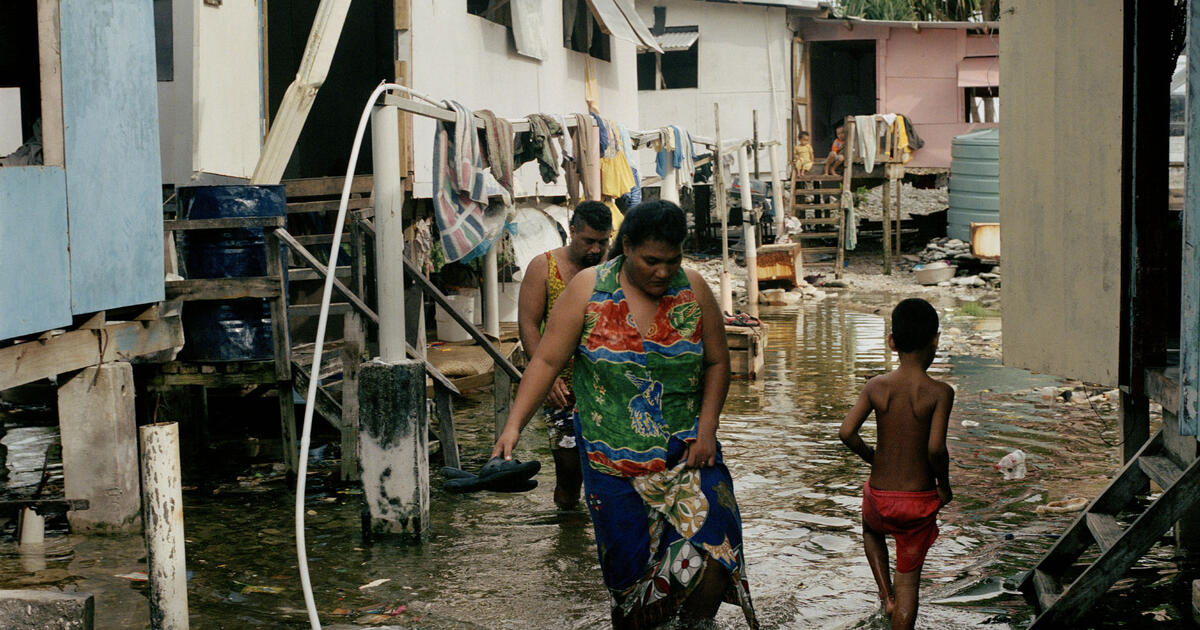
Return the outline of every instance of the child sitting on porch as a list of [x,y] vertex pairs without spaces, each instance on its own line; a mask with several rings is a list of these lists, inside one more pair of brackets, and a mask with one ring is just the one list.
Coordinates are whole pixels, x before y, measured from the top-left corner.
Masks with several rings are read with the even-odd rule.
[[[878,587],[879,597],[893,629],[913,629],[917,610],[920,573],[927,552],[938,535],[936,519],[938,510],[952,499],[948,475],[947,426],[954,397],[953,388],[925,374],[933,360],[940,335],[937,313],[929,303],[916,297],[901,301],[893,311],[889,346],[899,354],[900,363],[896,371],[870,379],[838,432],[843,443],[871,465],[871,474],[863,490],[863,533],[866,555]],[[866,445],[859,435],[859,428],[873,410],[876,418],[878,449]],[[885,533],[896,538],[897,565],[894,585],[890,573]]]
[[793,155],[793,164],[797,179],[806,176],[811,169],[814,163],[814,153],[810,138],[810,134],[806,131],[801,131],[798,136],[797,143],[794,148]]
[[846,134],[844,125],[839,125],[836,129],[836,136],[825,159],[824,168],[824,174],[828,176],[836,173],[836,168],[844,163],[844,151]]

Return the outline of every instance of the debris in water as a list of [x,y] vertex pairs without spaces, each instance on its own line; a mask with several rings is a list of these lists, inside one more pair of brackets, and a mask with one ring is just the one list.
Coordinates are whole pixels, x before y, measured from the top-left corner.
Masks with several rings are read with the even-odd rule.
[[242,590],[243,594],[261,593],[266,594],[271,594],[275,595],[283,593],[285,589],[282,587],[256,585],[246,585]]
[[372,581],[366,584],[359,586],[359,590],[363,590],[375,587],[390,581],[390,578],[380,578]]
[[143,582],[148,581],[148,575],[144,572],[139,571],[113,576],[116,577],[126,579],[135,582]]

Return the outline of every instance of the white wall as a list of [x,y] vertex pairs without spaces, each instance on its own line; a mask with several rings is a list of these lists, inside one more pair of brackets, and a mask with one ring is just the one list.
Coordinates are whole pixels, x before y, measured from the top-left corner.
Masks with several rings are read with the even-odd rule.
[[[722,141],[752,137],[752,112],[758,109],[760,141],[777,140],[786,143],[791,89],[791,43],[793,34],[788,26],[785,8],[713,3],[690,0],[641,0],[636,4],[646,26],[653,26],[653,6],[666,6],[666,26],[699,26],[698,53],[699,65],[698,88],[638,92],[640,127],[650,129],[670,124],[680,124],[696,135],[712,137],[714,133],[713,102],[720,104]],[[647,156],[641,156],[644,167],[653,163]],[[765,155],[759,168],[767,168]]]
[[260,1],[239,0],[232,2],[227,1],[216,7],[196,2],[194,147],[193,170],[239,177],[250,177],[258,160],[262,139],[262,97]]
[[184,184],[192,174],[193,111],[192,96],[193,90],[192,47],[195,6],[201,4],[186,0],[174,0],[172,5],[173,53],[173,81],[158,83],[159,132],[161,152],[162,178],[165,184]]
[[[536,112],[562,114],[588,111],[584,99],[585,55],[562,46],[562,0],[540,0],[548,57],[543,61],[516,55],[505,27],[466,12],[466,0],[411,0],[412,87],[433,98],[457,100],[469,109],[489,109],[502,117],[517,118]],[[612,37],[611,62],[592,58],[598,86],[600,115],[634,129],[638,127],[638,101],[635,48],[634,44]],[[414,195],[427,198],[431,196],[434,120],[418,116],[414,120]],[[534,161],[518,170],[516,186],[518,196],[566,194],[563,184],[543,184]]]
[[261,1],[241,0],[210,6],[194,0],[176,0],[173,4],[174,81],[158,83],[163,183],[184,185],[196,171],[249,178],[258,160],[262,138]]

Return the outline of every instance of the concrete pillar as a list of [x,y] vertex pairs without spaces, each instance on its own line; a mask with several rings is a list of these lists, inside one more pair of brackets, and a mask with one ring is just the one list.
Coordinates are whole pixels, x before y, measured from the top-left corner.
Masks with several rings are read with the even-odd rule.
[[428,428],[424,370],[422,362],[411,360],[388,362],[377,359],[362,364],[359,375],[359,459],[364,495],[369,515],[370,532],[374,535],[398,535],[403,541],[414,542],[421,538],[429,523],[429,487]]
[[377,307],[379,318],[379,339],[380,355],[386,360],[400,360],[406,357],[405,337],[404,258],[404,240],[402,218],[404,195],[403,182],[400,174],[399,111],[393,104],[374,108],[371,121],[374,176],[373,202],[375,206]]
[[140,427],[143,490],[146,515],[145,537],[146,541],[150,592],[150,607],[151,627],[156,630],[185,630],[189,627],[186,574],[184,527],[179,451],[178,426],[174,421],[147,425]]
[[132,365],[122,361],[85,368],[59,387],[58,398],[66,498],[71,499],[87,499],[91,503],[88,510],[67,512],[72,531],[127,532],[141,529],[138,461]]

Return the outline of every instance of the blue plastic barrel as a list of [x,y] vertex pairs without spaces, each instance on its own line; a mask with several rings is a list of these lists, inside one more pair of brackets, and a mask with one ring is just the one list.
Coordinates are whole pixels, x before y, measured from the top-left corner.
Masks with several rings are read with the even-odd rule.
[[951,170],[949,185],[949,203],[947,236],[970,242],[970,223],[996,223],[1000,222],[999,211],[999,128],[988,128],[974,131],[953,138]]
[[[185,302],[182,315],[185,341],[180,359],[207,361],[242,361],[269,360],[274,357],[272,328],[269,300],[257,298],[221,301]],[[235,228],[218,230],[191,230],[179,232],[178,244],[188,279],[265,276],[267,272],[264,230],[260,228]],[[283,185],[254,186],[248,185],[179,187],[178,192],[180,219],[191,220],[225,218],[286,216],[286,202]]]

